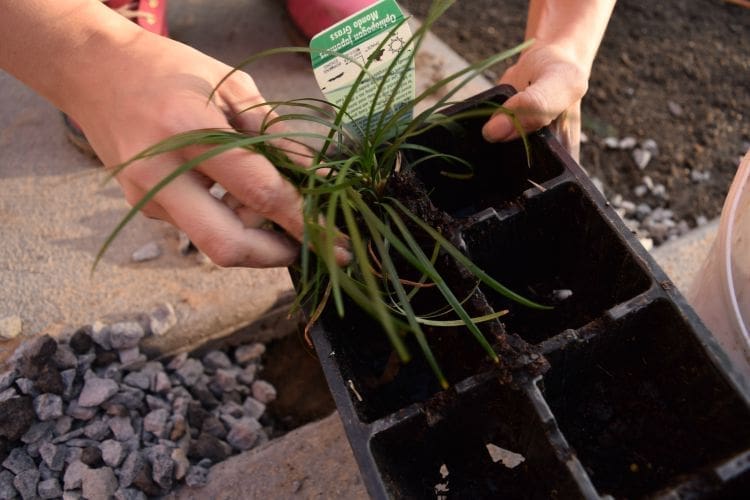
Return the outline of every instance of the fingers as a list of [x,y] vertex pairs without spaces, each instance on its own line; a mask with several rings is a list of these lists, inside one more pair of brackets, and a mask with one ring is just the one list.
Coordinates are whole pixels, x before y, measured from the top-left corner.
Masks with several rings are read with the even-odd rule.
[[197,247],[201,249],[214,263],[223,267],[245,266],[258,268],[288,266],[295,260],[298,253],[298,245],[285,235],[280,233],[250,226],[246,227],[245,220],[250,220],[240,216],[228,206],[210,195],[202,185],[186,175],[177,178],[159,193],[157,200],[159,204],[170,216],[176,226],[180,227]]
[[[550,124],[561,115],[566,114],[563,118],[573,119],[580,123],[580,100],[587,90],[587,79],[576,65],[565,62],[550,61],[548,57],[537,62],[519,61],[519,65],[523,63],[533,66],[529,69],[525,68],[513,68],[501,78],[501,83],[510,83],[521,91],[507,100],[504,106],[511,111],[524,131],[532,132]],[[499,112],[484,125],[483,136],[490,142],[506,141],[517,138],[519,134],[511,118],[502,112]]]

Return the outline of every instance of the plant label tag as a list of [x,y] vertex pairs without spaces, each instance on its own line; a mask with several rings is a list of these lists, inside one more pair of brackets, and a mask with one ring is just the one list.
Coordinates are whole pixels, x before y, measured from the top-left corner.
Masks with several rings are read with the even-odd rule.
[[361,137],[371,137],[387,127],[382,139],[387,139],[397,134],[401,125],[411,120],[413,103],[415,98],[415,69],[413,51],[412,34],[403,12],[394,0],[381,0],[343,20],[313,37],[310,43],[312,64],[316,79],[327,100],[339,109],[346,107],[343,123],[352,132]]

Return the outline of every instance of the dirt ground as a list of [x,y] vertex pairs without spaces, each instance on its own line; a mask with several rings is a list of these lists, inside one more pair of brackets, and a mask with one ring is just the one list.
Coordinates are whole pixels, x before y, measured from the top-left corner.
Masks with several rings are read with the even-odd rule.
[[[589,140],[582,147],[581,163],[591,175],[600,178],[610,199],[619,193],[625,200],[673,210],[675,221],[685,220],[691,228],[703,219],[718,216],[740,158],[750,146],[750,9],[719,0],[622,0],[617,3],[593,69],[589,91],[583,102],[583,129]],[[432,30],[468,60],[475,61],[521,42],[528,0],[465,0],[456,3]],[[624,138],[630,136],[640,142],[651,138],[659,150],[643,171],[636,166],[631,149],[610,149],[603,143],[606,137]],[[431,0],[403,0],[403,5],[418,17],[426,13]],[[667,193],[649,192],[642,196],[636,194],[646,175],[656,184],[664,184]],[[504,70],[500,66],[492,76],[497,77]]]

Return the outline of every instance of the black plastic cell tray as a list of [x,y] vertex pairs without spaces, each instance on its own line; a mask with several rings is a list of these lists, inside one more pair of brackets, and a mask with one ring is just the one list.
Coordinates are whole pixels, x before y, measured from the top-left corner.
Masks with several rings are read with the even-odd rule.
[[[419,142],[471,160],[476,169],[472,180],[458,181],[436,173],[440,167],[420,171],[433,203],[464,222],[463,238],[470,258],[502,283],[529,298],[548,303],[559,297],[553,311],[542,312],[518,306],[489,290],[483,290],[492,308],[512,311],[502,319],[507,331],[538,347],[551,364],[542,376],[502,383],[489,363],[454,368],[450,398],[445,398],[427,364],[416,358],[401,369],[409,382],[372,383],[391,359],[389,343],[377,325],[359,310],[348,311],[344,320],[328,315],[313,330],[312,337],[369,494],[374,498],[723,498],[747,496],[750,488],[750,402],[702,323],[579,167],[546,130],[530,136],[533,163],[529,171],[521,142],[492,145],[481,140],[482,119],[464,121],[464,133],[433,130]],[[503,101],[513,90],[499,86],[451,109],[452,114],[488,100]],[[496,458],[498,449],[522,462],[516,465]],[[559,300],[560,290],[573,292],[567,299]]]

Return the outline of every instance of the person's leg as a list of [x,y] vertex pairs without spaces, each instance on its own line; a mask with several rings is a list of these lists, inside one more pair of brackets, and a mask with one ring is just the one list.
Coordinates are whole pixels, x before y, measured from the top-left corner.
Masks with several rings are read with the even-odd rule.
[[286,0],[286,7],[290,18],[295,25],[307,38],[311,38],[321,31],[375,2],[377,0]]

